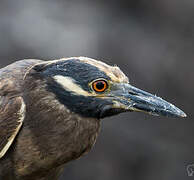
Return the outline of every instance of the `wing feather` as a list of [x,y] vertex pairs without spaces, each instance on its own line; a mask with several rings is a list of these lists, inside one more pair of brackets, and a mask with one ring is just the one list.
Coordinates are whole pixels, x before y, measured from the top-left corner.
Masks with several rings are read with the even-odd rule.
[[14,97],[10,98],[3,96],[1,96],[0,99],[0,158],[2,158],[5,154],[13,142],[21,127],[24,119],[25,117],[26,107],[24,101],[22,97]]

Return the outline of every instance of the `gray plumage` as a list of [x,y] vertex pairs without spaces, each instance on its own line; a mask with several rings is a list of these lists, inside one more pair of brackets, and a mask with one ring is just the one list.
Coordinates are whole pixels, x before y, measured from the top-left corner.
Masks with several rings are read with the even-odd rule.
[[[147,109],[143,103],[138,106],[133,102],[133,107],[126,102],[136,100],[132,98],[137,98],[137,94],[130,92],[128,99],[124,102],[118,99],[118,96],[113,102],[111,90],[107,90],[103,95],[96,93],[91,89],[84,85],[86,79],[81,83],[78,81],[92,70],[100,71],[93,74],[97,77],[100,76],[108,77],[107,82],[111,81],[112,85],[110,87],[116,92],[121,94],[121,90],[116,89],[119,84],[128,84],[128,79],[119,68],[109,66],[101,62],[86,58],[77,58],[63,59],[58,61],[24,60],[14,63],[0,70],[0,179],[13,180],[50,180],[54,180],[58,178],[66,163],[77,158],[86,153],[91,149],[95,142],[99,131],[101,118],[127,111],[137,110],[166,115],[186,116],[182,111],[170,104],[165,105],[166,109],[164,112],[162,105],[159,110]],[[65,67],[71,68],[73,62],[78,71],[64,75],[69,71]],[[60,84],[61,81],[60,76],[64,76],[69,82],[68,87],[65,83]],[[72,97],[68,101],[62,97],[69,95]],[[80,76],[71,77],[76,73],[80,73]],[[144,98],[152,95],[148,94],[143,94]],[[157,101],[167,102],[155,97]],[[83,71],[83,67],[87,67],[85,74]],[[58,78],[58,85],[54,79]],[[75,88],[69,90],[70,86]],[[88,80],[87,84],[90,84],[90,80]],[[156,103],[152,99],[152,104]],[[53,82],[57,85],[52,86]],[[131,88],[133,91],[140,92]],[[109,97],[108,101],[105,97]],[[92,109],[94,105],[97,107]],[[86,66],[81,65],[86,63]]]

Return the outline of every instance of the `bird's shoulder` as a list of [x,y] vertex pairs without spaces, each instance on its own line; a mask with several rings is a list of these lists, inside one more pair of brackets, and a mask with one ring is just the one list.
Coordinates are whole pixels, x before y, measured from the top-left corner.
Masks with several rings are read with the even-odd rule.
[[22,125],[23,121],[25,117],[25,112],[26,110],[25,103],[22,96],[22,90],[23,78],[30,67],[42,61],[34,60],[21,60],[23,61],[18,61],[5,67],[1,69],[0,70],[0,158],[3,157],[11,145],[19,131]]
[[45,61],[40,60],[30,59],[25,59],[27,60],[23,60],[17,61],[5,67],[0,69],[0,96],[13,97],[19,96],[22,94],[22,90],[24,82],[25,82],[24,79],[25,76],[31,68],[32,67],[35,65]]

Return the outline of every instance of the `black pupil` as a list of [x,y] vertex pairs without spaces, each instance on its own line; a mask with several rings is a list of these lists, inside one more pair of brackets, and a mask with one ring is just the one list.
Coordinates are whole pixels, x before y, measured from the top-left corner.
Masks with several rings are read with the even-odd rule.
[[98,90],[102,90],[103,89],[105,85],[104,82],[100,81],[102,82],[98,82],[96,83],[96,87]]

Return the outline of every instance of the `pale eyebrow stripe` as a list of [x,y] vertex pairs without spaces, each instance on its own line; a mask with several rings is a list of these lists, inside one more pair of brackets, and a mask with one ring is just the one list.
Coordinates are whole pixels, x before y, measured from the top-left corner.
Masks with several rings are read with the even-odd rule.
[[55,81],[61,85],[64,89],[70,92],[73,92],[75,94],[85,96],[92,96],[92,93],[90,93],[81,88],[78,84],[75,83],[75,80],[70,77],[67,76],[57,75],[53,77]]

